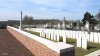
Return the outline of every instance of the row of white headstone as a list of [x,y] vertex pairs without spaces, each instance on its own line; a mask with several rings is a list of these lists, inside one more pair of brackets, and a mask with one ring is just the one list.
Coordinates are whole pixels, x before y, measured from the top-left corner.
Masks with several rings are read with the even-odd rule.
[[62,37],[67,36],[65,37],[70,38],[77,39],[79,37],[84,38],[82,37],[88,38],[86,39],[90,42],[100,43],[100,33],[95,32],[91,32],[89,35],[88,32],[84,31],[76,31],[64,30],[56,30],[50,29],[46,29],[46,31],[49,30],[49,31],[58,32],[58,34]]
[[77,44],[76,42],[78,48],[79,47],[84,49],[87,49],[87,38],[85,37],[81,38],[80,36],[78,39],[77,37]]
[[41,31],[40,34],[40,36],[45,38],[50,39],[56,41],[60,42],[59,41],[60,35],[56,33],[53,31],[48,32],[46,31]]
[[76,43],[78,48],[79,47],[80,47],[84,49],[87,49],[87,41],[98,43],[100,43],[100,33],[93,32],[92,31],[89,35],[88,32],[84,31],[77,31],[65,30],[61,30],[47,29],[40,29],[34,28],[32,29],[27,29],[27,30],[39,32],[41,37],[46,37],[44,38],[50,39],[56,41],[60,42],[59,41],[60,37],[63,37],[63,42],[66,43],[66,38],[70,38],[77,39],[77,43]]
[[[58,41],[59,43],[60,36],[59,32],[56,31],[44,30],[41,32],[40,31],[40,36],[51,40]],[[81,35],[77,36],[77,47],[84,48],[82,49],[87,49],[87,37],[86,39],[85,35],[84,33],[81,37]],[[64,32],[63,35],[63,42],[66,43],[67,36]],[[82,36],[83,36],[83,37],[82,38]]]

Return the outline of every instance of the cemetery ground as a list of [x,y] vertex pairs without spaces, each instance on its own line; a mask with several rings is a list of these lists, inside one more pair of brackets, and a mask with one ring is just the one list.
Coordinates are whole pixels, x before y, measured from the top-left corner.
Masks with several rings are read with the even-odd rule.
[[[66,43],[73,45],[75,45],[75,56],[83,56],[93,52],[99,50],[100,48],[100,44],[91,42],[88,42],[87,49],[87,50],[80,48],[76,47],[76,40],[75,39],[67,38],[66,41]],[[27,31],[28,32],[35,35],[40,36],[40,33],[37,32]],[[62,42],[63,42],[63,37],[60,37],[59,41]],[[56,41],[55,41],[53,42],[58,42]],[[49,39],[48,38],[48,40],[49,40]],[[52,41],[53,41],[53,40],[52,39]]]

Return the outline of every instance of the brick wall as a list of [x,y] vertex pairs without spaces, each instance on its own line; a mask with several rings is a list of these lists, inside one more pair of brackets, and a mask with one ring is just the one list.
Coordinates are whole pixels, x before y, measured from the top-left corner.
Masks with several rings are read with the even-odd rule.
[[[19,33],[21,32],[18,32],[13,29],[9,27],[7,27],[7,30],[19,41],[26,47],[36,56],[66,56],[67,53],[67,56],[75,56],[75,50],[69,51],[70,52],[59,53],[49,48],[45,45],[35,40],[30,38],[31,37],[25,36],[26,35]],[[68,55],[69,54],[71,55]]]

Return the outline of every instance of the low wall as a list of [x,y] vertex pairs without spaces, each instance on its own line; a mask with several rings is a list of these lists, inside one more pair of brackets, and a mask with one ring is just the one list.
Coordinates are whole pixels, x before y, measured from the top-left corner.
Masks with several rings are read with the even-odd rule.
[[26,47],[36,56],[75,56],[75,49],[73,45],[65,44],[67,43],[57,42],[53,42],[49,40],[44,39],[40,37],[34,35],[20,30],[9,26],[7,26],[7,30],[18,40]]

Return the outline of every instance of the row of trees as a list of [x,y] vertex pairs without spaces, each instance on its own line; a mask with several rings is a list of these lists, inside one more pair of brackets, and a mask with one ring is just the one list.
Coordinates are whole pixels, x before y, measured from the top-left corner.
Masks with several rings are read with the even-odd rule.
[[[53,19],[47,19],[45,20],[41,19],[37,20],[39,19],[35,19],[31,16],[29,16],[25,15],[23,19],[23,24],[31,24],[36,23],[34,24],[38,23],[37,24],[39,23],[42,24],[46,23],[51,22],[54,24],[56,23],[53,23],[58,21],[59,23],[59,20]],[[84,14],[84,18],[81,20],[84,25],[86,24],[86,21],[89,21],[90,24],[96,25],[98,22],[99,20],[100,22],[100,13],[97,13],[96,16],[91,15],[89,12],[87,12]]]
[[29,25],[33,23],[33,17],[32,16],[28,16],[26,14],[22,21],[22,23],[26,25],[29,24]]
[[34,25],[38,25],[47,24],[45,23],[53,24],[53,25],[58,23],[60,21],[56,19],[35,19],[31,16],[28,16],[26,15],[24,16],[22,21],[24,22],[21,22],[25,25],[32,25],[30,24]]
[[87,11],[84,15],[84,18],[81,20],[84,26],[86,23],[86,21],[89,21],[90,27],[93,31],[95,25],[97,25],[100,21],[100,12],[98,13],[94,16],[92,15],[88,12]]
[[[24,16],[23,20],[23,24],[27,25],[31,25],[32,24],[37,25],[38,24],[39,25],[48,23],[52,25],[53,24],[54,25],[55,24],[59,24],[57,23],[62,21],[55,19],[35,19],[31,16],[26,16],[28,15]],[[87,20],[88,22],[89,20],[90,26],[90,28],[94,29],[94,26],[100,22],[100,12],[98,13],[97,13],[94,17],[91,13],[87,12],[84,14],[84,18],[81,20],[82,22],[83,23],[79,22],[79,26],[85,26]],[[76,27],[77,26],[77,22],[73,22],[73,26]],[[69,22],[65,20],[65,23],[67,23]],[[64,16],[64,18],[65,18],[65,17]]]

